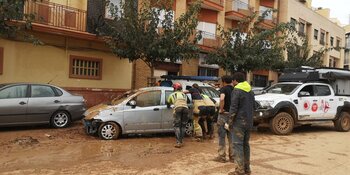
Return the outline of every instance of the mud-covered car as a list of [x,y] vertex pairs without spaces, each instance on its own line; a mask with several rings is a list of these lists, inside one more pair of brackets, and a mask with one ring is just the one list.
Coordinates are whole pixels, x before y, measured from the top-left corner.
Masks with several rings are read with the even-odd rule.
[[[101,104],[88,109],[84,114],[85,118],[83,120],[84,126],[87,133],[93,135],[97,133],[100,137],[100,138],[108,140],[118,138],[121,134],[148,133],[155,133],[174,132],[173,123],[173,109],[167,108],[166,101],[171,93],[173,93],[173,88],[169,87],[149,87],[125,93],[121,98],[114,99],[108,104]],[[186,126],[186,134],[192,134],[193,128],[192,120],[191,117]],[[192,117],[192,114],[188,115]]]

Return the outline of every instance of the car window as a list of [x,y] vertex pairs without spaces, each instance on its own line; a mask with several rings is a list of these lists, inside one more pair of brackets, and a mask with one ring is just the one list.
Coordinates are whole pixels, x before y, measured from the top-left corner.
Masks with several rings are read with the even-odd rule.
[[169,97],[173,92],[174,91],[165,91],[165,100],[166,104]]
[[219,92],[214,89],[215,88],[207,87],[201,87],[201,89],[205,95],[207,95],[212,98],[219,98]]
[[141,107],[158,106],[160,105],[161,97],[161,91],[146,91],[136,96],[134,99],[136,102],[136,106]]
[[31,88],[31,97],[54,97],[55,95],[54,91],[53,90],[50,86],[36,85],[32,85]]
[[331,92],[329,87],[327,86],[321,85],[317,85],[316,88],[316,96],[327,96],[331,95]]
[[27,93],[27,85],[17,85],[19,86],[14,86],[6,88],[0,91],[0,99],[4,99],[19,98],[25,98]]
[[313,90],[313,85],[308,85],[304,87],[299,91],[302,92],[309,92],[310,96],[315,96],[314,89]]
[[56,88],[55,89],[55,90],[57,94],[57,96],[62,96],[63,94],[63,93],[60,89]]

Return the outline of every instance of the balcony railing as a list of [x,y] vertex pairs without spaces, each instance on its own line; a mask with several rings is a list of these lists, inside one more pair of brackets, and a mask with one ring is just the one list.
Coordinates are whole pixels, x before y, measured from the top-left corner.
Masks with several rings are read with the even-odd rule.
[[201,45],[208,47],[213,47],[211,48],[219,47],[221,43],[220,40],[221,42],[220,38],[215,35],[215,34],[203,31],[199,31],[197,32],[201,32],[202,38],[202,39],[198,41],[198,44]]
[[239,0],[232,0],[232,10],[234,11],[245,10],[249,10],[250,8],[249,4],[241,1]]
[[67,29],[79,31],[86,31],[86,11],[79,9],[59,4],[46,1],[25,0],[24,13],[29,14],[34,14],[35,18],[34,23],[38,23],[59,28]]

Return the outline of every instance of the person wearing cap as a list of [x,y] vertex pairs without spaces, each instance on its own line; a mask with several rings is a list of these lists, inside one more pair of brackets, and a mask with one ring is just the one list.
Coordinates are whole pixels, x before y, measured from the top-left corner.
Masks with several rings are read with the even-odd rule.
[[182,87],[180,83],[175,83],[173,84],[174,92],[168,97],[167,101],[167,105],[170,109],[170,105],[174,105],[174,114],[173,112],[174,119],[173,126],[174,126],[176,141],[175,147],[180,149],[183,145],[183,140],[185,133],[185,128],[187,123],[189,119],[188,115],[189,111],[187,103],[188,100],[187,95],[182,92]]

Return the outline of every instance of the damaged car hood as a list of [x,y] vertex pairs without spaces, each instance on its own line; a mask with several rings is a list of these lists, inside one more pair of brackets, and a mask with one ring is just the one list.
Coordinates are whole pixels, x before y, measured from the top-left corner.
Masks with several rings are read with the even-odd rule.
[[90,108],[84,113],[85,119],[91,119],[97,115],[101,112],[107,110],[114,109],[112,110],[117,110],[117,107],[116,106],[112,106],[105,104],[101,104],[94,106]]

